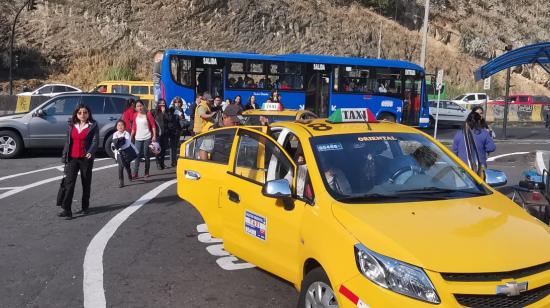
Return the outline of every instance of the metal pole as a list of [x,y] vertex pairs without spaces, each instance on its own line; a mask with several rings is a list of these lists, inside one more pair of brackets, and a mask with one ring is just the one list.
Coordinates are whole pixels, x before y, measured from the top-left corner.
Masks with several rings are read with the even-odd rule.
[[425,4],[425,8],[423,25],[422,42],[422,46],[420,60],[420,66],[424,68],[425,68],[426,49],[427,41],[428,20],[429,14],[429,0],[426,0]]
[[19,10],[16,15],[13,22],[10,40],[10,47],[9,58],[10,56],[9,65],[9,94],[13,96],[13,79],[12,75],[13,65],[13,48],[14,42],[15,28],[17,20],[19,16],[22,11],[28,4],[31,0],[27,0],[24,4]]
[[510,85],[510,79],[511,69],[509,68],[508,67],[507,72],[505,90],[504,109],[503,130],[503,139],[506,139],[507,137],[506,131],[507,127],[508,113],[509,95]]
[[382,22],[380,22],[379,30],[378,45],[378,52],[377,59],[380,59],[381,55],[381,43],[382,31],[381,27],[382,29]]
[[441,87],[439,87],[438,90],[438,96],[437,100],[436,115],[435,123],[434,134],[434,139],[438,139],[437,138],[438,120],[440,104],[440,99]]

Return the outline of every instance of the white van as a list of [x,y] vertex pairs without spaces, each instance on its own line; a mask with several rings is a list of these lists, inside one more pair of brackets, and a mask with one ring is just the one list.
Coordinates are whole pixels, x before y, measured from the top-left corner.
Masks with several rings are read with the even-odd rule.
[[487,103],[489,100],[489,96],[485,93],[465,93],[467,94],[460,95],[454,98],[452,101],[453,102],[460,105],[470,109],[472,105],[478,105]]

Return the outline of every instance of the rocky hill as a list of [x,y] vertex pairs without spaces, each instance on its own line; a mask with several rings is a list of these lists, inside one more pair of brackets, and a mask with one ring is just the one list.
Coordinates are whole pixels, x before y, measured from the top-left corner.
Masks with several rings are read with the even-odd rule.
[[[292,52],[373,57],[377,56],[378,36],[382,35],[381,54],[383,58],[401,59],[418,63],[421,43],[420,32],[424,0],[305,0],[299,1],[279,0],[90,0],[36,0],[38,10],[22,12],[16,30],[16,48],[19,61],[17,71],[18,87],[25,83],[33,85],[47,81],[63,81],[88,89],[114,70],[123,70],[139,79],[151,79],[152,52],[165,48],[235,51],[250,51],[275,54]],[[471,91],[481,88],[482,84],[473,82],[473,71],[492,57],[500,54],[507,43],[517,47],[541,41],[550,41],[550,0],[431,0],[429,39],[426,68],[431,73],[438,67],[445,69],[450,92]],[[6,88],[8,61],[9,31],[17,7],[22,6],[23,0],[14,0],[0,4],[0,83]],[[539,68],[527,66],[516,70],[513,77],[514,91],[549,94],[550,77]],[[503,73],[499,73],[493,86],[494,95],[502,95]]]

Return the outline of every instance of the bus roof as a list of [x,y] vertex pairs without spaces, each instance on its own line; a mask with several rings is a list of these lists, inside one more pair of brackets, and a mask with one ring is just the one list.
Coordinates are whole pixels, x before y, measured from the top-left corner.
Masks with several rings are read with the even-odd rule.
[[404,61],[396,60],[375,59],[337,56],[302,54],[265,55],[256,53],[234,52],[221,52],[203,51],[183,50],[169,49],[165,51],[165,55],[176,55],[223,58],[236,59],[242,59],[263,60],[314,63],[326,64],[343,65],[374,66],[391,67],[405,69],[409,69],[419,71],[424,71],[421,67],[413,63]]

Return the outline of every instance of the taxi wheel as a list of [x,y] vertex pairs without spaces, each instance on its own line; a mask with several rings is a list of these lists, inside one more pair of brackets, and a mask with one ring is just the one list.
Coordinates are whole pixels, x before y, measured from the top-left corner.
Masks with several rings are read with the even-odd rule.
[[302,283],[298,306],[300,308],[307,308],[320,307],[327,308],[331,307],[336,308],[338,304],[335,293],[326,274],[322,268],[318,267],[308,273],[305,277]]

